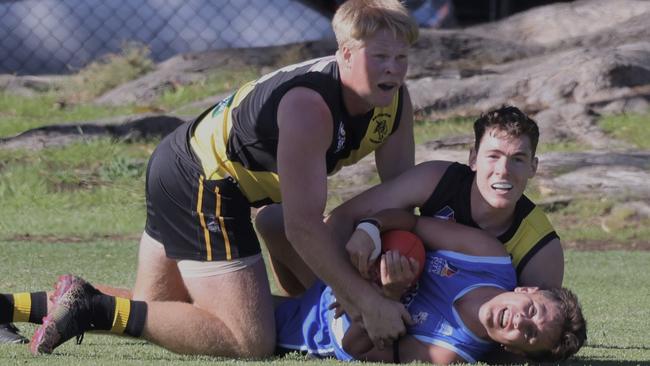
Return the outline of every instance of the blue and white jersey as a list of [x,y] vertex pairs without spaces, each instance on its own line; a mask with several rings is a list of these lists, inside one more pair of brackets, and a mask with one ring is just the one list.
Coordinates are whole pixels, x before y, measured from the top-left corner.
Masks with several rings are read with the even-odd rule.
[[415,323],[406,332],[422,342],[437,345],[453,351],[470,363],[476,362],[478,358],[491,349],[494,344],[478,337],[465,325],[454,307],[454,302],[473,289],[480,287],[496,287],[511,292],[516,286],[516,275],[510,257],[472,256],[450,251],[429,251],[426,256],[425,269],[413,293],[406,296],[404,301]]
[[277,347],[304,352],[316,357],[335,357],[340,360],[354,360],[351,356],[344,351],[341,344],[343,336],[350,325],[349,319],[346,315],[334,320],[334,310],[327,309],[335,300],[332,290],[322,282],[318,281],[298,299],[291,299],[282,303],[275,311],[277,338]]
[[[425,268],[416,288],[404,297],[404,302],[416,324],[408,328],[408,334],[425,343],[432,344],[450,349],[469,362],[476,362],[479,357],[492,348],[493,343],[480,339],[467,328],[453,306],[454,302],[468,292],[478,287],[495,287],[510,291],[516,286],[516,275],[509,257],[497,257],[471,256],[449,251],[432,251],[427,253]],[[317,357],[335,357],[340,360],[352,360],[353,358],[343,350],[341,341],[350,324],[349,319],[345,316],[334,320],[334,311],[327,308],[336,300],[330,288],[319,281],[299,299],[291,299],[281,304],[275,311],[278,346],[287,349],[306,352]]]

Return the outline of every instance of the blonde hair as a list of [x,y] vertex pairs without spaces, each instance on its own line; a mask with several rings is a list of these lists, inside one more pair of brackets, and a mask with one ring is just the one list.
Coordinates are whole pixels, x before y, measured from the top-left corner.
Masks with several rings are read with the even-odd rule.
[[333,18],[332,23],[333,28],[339,48],[344,46],[353,47],[358,46],[367,38],[371,36],[380,29],[388,29],[397,37],[403,38],[411,45],[417,40],[419,32],[418,25],[410,15],[409,11],[397,0],[348,0],[341,5],[336,12]]

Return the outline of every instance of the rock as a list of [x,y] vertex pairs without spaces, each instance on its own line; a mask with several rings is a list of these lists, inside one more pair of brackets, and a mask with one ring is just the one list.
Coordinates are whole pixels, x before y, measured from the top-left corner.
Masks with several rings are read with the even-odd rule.
[[497,22],[490,23],[469,28],[467,32],[480,35],[488,34],[492,37],[522,44],[551,45],[571,39],[577,39],[590,36],[601,31],[609,31],[613,28],[625,27],[627,22],[636,17],[650,13],[650,2],[641,0],[582,0],[568,3],[561,3],[538,7],[512,16]]

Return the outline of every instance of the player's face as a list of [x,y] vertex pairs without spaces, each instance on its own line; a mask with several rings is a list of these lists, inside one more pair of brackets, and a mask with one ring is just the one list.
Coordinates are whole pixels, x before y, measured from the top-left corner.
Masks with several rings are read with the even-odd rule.
[[537,158],[532,157],[532,149],[530,139],[526,136],[515,137],[506,135],[502,130],[492,129],[486,131],[480,143],[478,151],[472,153],[469,164],[476,173],[476,183],[479,191],[484,200],[493,208],[513,208],[525,190],[528,180],[534,176],[537,166]]
[[376,32],[365,40],[361,46],[348,49],[344,67],[348,67],[349,81],[346,86],[354,91],[356,95],[360,97],[367,110],[379,106],[386,106],[390,104],[395,94],[403,83],[406,75],[408,63],[408,51],[409,45],[405,39],[394,36],[391,31],[383,29]]
[[504,292],[483,305],[479,311],[479,319],[485,328],[488,334],[493,341],[503,344],[509,350],[515,352],[536,352],[544,350],[550,350],[555,344],[560,335],[560,325],[563,320],[557,303],[552,300],[536,288],[526,287],[519,287],[513,292]]

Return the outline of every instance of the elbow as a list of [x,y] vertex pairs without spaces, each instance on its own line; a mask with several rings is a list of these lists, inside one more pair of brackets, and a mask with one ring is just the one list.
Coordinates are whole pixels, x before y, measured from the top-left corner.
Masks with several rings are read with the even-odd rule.
[[307,218],[294,217],[294,218],[289,217],[285,217],[285,221],[284,225],[286,237],[289,242],[294,245],[304,242],[306,238],[312,237],[315,226],[322,224],[322,220],[310,220]]

